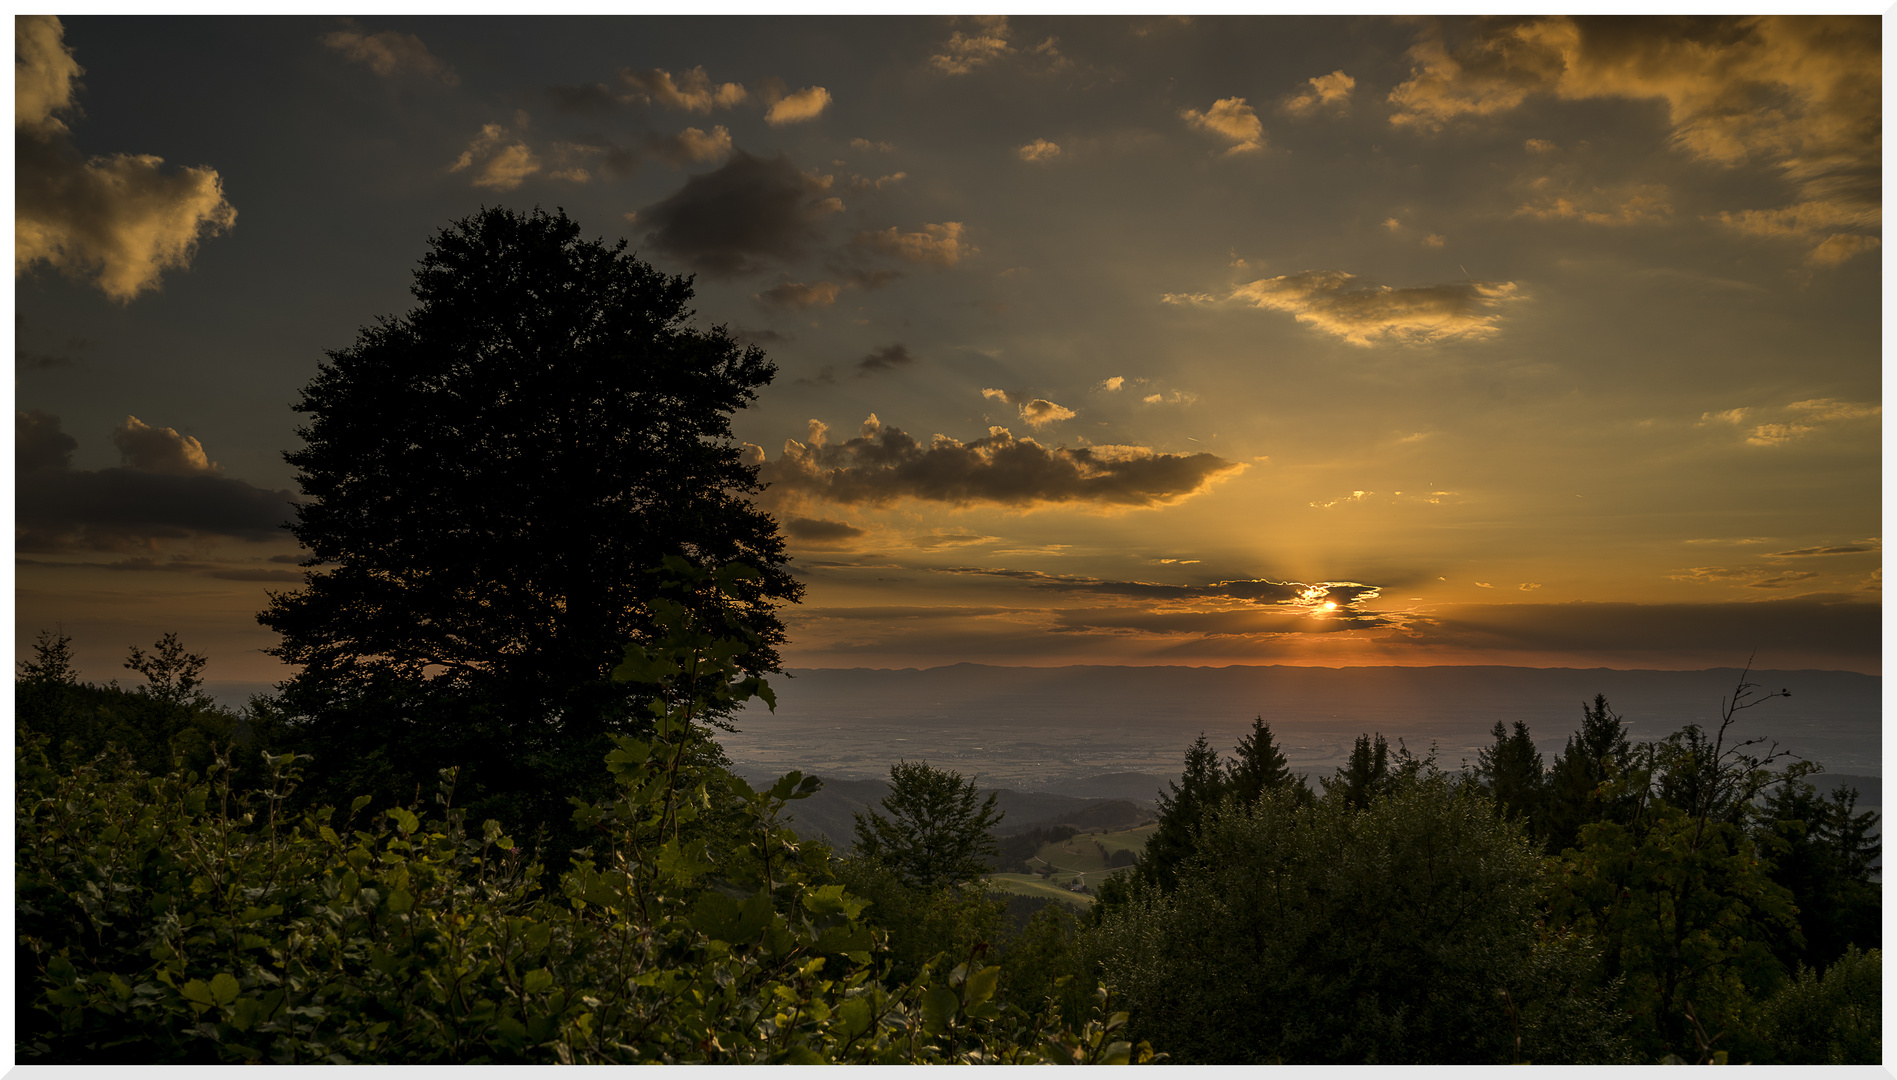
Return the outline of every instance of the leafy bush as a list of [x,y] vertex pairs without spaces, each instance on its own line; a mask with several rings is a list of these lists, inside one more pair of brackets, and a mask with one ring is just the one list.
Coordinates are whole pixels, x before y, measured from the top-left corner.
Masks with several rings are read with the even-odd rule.
[[1849,946],[1843,957],[1820,974],[1810,967],[1801,967],[1794,979],[1763,1005],[1761,1027],[1775,1063],[1791,1065],[1881,1064],[1881,950],[1862,952]]
[[1536,926],[1537,857],[1518,824],[1500,820],[1486,799],[1456,788],[1443,774],[1419,772],[1355,809],[1341,791],[1309,805],[1290,787],[1268,790],[1249,808],[1230,801],[1202,820],[1192,853],[1179,866],[1176,886],[1164,893],[1147,881],[1130,884],[1123,906],[1106,911],[1081,941],[1081,951],[1123,991],[1135,1031],[1186,1063],[1403,1063],[1612,1062],[1625,1058],[1605,996],[1592,988],[1588,948],[1575,938],[1543,938]]
[[[452,770],[446,770],[435,807],[396,807],[358,822],[365,798],[339,819],[328,807],[292,817],[285,808],[300,772],[296,754],[268,757],[267,784],[254,794],[233,788],[225,760],[206,777],[181,769],[153,778],[119,756],[56,770],[46,758],[44,737],[27,733],[17,749],[16,857],[20,995],[18,1058],[37,1063],[144,1063],[1121,1062],[1153,1056],[1117,1037],[1126,1017],[1107,1013],[1071,1032],[1052,1005],[1030,1012],[997,999],[1000,965],[938,957],[893,988],[875,977],[876,936],[860,917],[865,903],[827,879],[822,857],[776,823],[784,804],[817,786],[794,772],[761,793],[729,773],[688,768],[698,711],[769,691],[736,667],[742,646],[697,632],[680,606],[655,608],[669,632],[651,649],[630,649],[617,675],[658,684],[651,741],[620,737],[607,763],[617,789],[611,799],[575,807],[576,823],[597,838],[547,890],[541,869],[494,820],[472,831],[452,802]],[[744,806],[744,836],[713,845],[694,826],[717,785]]]

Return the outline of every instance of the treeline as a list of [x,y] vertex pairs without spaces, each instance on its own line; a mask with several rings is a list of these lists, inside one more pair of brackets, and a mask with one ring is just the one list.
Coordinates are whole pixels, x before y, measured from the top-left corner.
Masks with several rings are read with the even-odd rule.
[[[437,789],[406,805],[299,806],[299,790],[324,763],[271,749],[255,728],[237,722],[204,771],[186,763],[202,726],[229,716],[192,697],[195,723],[168,712],[170,768],[154,771],[111,738],[157,691],[85,686],[73,679],[66,639],[47,634],[15,687],[21,713],[16,746],[17,1057],[39,1063],[1097,1063],[1153,1061],[1153,1050],[1122,1037],[1127,1018],[1100,990],[1050,978],[1047,957],[1066,951],[1061,925],[1038,915],[1010,934],[1006,904],[984,895],[974,876],[993,852],[987,818],[940,817],[935,806],[886,803],[882,851],[846,859],[781,827],[782,808],[818,786],[795,772],[761,792],[728,771],[704,721],[767,689],[680,608],[653,646],[631,648],[616,677],[649,681],[657,701],[649,738],[619,737],[601,765],[612,794],[573,801],[569,824],[589,842],[559,854],[527,838],[539,822],[473,824],[456,801],[454,767],[440,769]],[[973,782],[918,765],[891,797],[929,789],[966,803]],[[61,745],[33,726],[50,718],[67,724]],[[170,686],[189,692],[201,659]],[[232,763],[248,756],[259,764],[250,781]],[[945,838],[963,854],[931,862]]]
[[1856,812],[1854,790],[1818,797],[1808,762],[1775,769],[1782,756],[1758,739],[1734,740],[1738,713],[1771,697],[1742,682],[1713,732],[1689,725],[1662,741],[1634,744],[1604,698],[1597,697],[1552,768],[1544,768],[1525,725],[1500,726],[1473,768],[1452,772],[1374,734],[1358,738],[1348,762],[1314,792],[1290,772],[1261,720],[1224,765],[1202,736],[1186,751],[1184,775],[1163,800],[1160,826],[1134,876],[1109,882],[1075,948],[1083,969],[1109,973],[1132,1018],[1129,1030],[1185,1062],[1683,1062],[1872,1063],[1880,1061],[1880,887],[1875,878],[1875,814]]

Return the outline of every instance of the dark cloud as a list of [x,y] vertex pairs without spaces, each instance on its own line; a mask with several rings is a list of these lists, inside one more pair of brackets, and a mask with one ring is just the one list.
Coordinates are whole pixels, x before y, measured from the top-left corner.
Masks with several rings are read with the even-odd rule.
[[859,436],[839,445],[825,445],[822,424],[814,423],[810,445],[788,440],[783,457],[764,464],[759,476],[779,492],[813,496],[844,504],[881,504],[905,498],[960,504],[984,502],[1015,506],[1074,503],[1116,507],[1149,507],[1177,502],[1246,467],[1210,454],[1166,454],[1136,446],[1045,447],[1031,439],[1016,439],[1006,428],[991,428],[988,437],[964,443],[940,434],[926,447],[898,428],[882,425],[872,413]]
[[186,540],[209,535],[259,541],[282,536],[281,526],[292,517],[293,496],[286,490],[268,491],[206,469],[195,473],[153,472],[131,466],[82,471],[70,467],[70,456],[78,443],[60,430],[58,418],[37,410],[16,413],[16,547],[18,551],[43,552],[70,550],[139,550],[162,540]]
[[587,114],[608,112],[617,108],[622,100],[603,84],[597,83],[580,85],[554,85],[546,88],[546,95],[557,110],[568,113]]
[[52,353],[34,352],[22,349],[16,349],[16,367],[25,370],[40,370],[72,365],[75,358],[69,353]]
[[798,387],[831,386],[837,383],[835,365],[827,364],[822,366],[814,376],[800,377],[794,380],[792,385]]
[[1295,605],[1302,609],[1332,603],[1340,608],[1379,597],[1382,587],[1353,582],[1327,582],[1309,583],[1263,579],[1235,579],[1199,585],[1185,585],[1104,579],[1075,575],[1060,575],[1034,571],[999,568],[949,567],[938,572],[1000,577],[1036,588],[1059,592],[1176,601],[1228,600],[1266,604]]
[[1804,548],[1769,554],[1765,557],[1776,558],[1799,557],[1875,552],[1880,550],[1880,546],[1873,544],[1846,545]]
[[[125,572],[187,573],[215,579],[239,581],[304,582],[305,578],[301,572],[255,568],[236,568],[224,565],[194,561],[182,558],[159,559],[150,557],[135,557],[109,562],[84,562],[43,560],[24,558],[16,559],[16,565],[53,569],[94,569]],[[289,561],[301,561],[295,556],[288,556]],[[270,561],[280,561],[283,557],[273,557]]]
[[898,342],[875,349],[858,361],[856,366],[859,370],[859,375],[867,375],[877,372],[891,370],[914,363],[917,358],[909,354],[905,346]]
[[787,344],[794,339],[777,331],[768,329],[753,330],[749,329],[739,329],[733,332],[733,338],[741,344],[762,346]]
[[826,307],[834,305],[840,288],[833,282],[821,281],[810,284],[799,282],[788,282],[756,294],[754,298],[767,307],[779,310],[797,310],[812,307]]
[[685,260],[696,269],[715,276],[731,276],[760,270],[759,259],[794,261],[803,257],[819,242],[821,220],[842,208],[841,201],[830,195],[831,179],[800,172],[786,154],[765,160],[733,148],[730,159],[717,170],[689,178],[679,192],[638,212],[635,219],[652,227],[644,241],[659,251]]
[[866,535],[865,530],[852,526],[845,522],[799,517],[784,522],[784,530],[792,539],[813,544],[831,544],[845,542]]
[[855,288],[870,290],[881,288],[906,276],[903,271],[884,269],[854,269],[847,272],[847,284]]
[[22,473],[41,470],[62,470],[69,467],[71,454],[79,446],[76,440],[60,430],[60,419],[39,409],[16,411],[16,469]]
[[1877,661],[1881,651],[1881,606],[1874,604],[1802,597],[1746,603],[1668,604],[1601,603],[1457,605],[1406,618],[1406,638],[1414,643],[1531,652],[1580,652],[1628,657],[1677,657],[1686,651],[1703,660],[1737,666],[1754,653],[1759,667],[1857,668]]

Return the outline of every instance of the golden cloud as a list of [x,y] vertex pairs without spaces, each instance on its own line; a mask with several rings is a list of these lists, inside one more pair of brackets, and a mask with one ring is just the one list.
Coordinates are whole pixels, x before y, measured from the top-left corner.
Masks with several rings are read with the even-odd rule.
[[542,162],[525,143],[520,141],[508,142],[511,137],[506,128],[498,124],[484,124],[480,133],[449,168],[449,172],[459,172],[476,167],[472,186],[500,191],[511,191],[519,188],[526,178],[541,170]]
[[1205,113],[1192,109],[1183,110],[1181,116],[1195,129],[1209,132],[1234,144],[1225,151],[1226,156],[1263,150],[1263,124],[1243,97],[1218,99]]
[[367,34],[351,20],[347,28],[324,35],[320,40],[324,45],[339,52],[351,62],[365,66],[379,76],[386,77],[412,73],[439,79],[448,86],[458,86],[459,78],[452,68],[431,53],[420,39],[414,35],[389,31]]
[[57,114],[75,110],[73,79],[83,73],[63,39],[63,24],[52,16],[16,17],[16,278],[42,261],[71,277],[90,280],[112,299],[126,303],[144,291],[157,288],[163,272],[188,267],[201,237],[216,236],[232,227],[238,213],[224,197],[218,171],[204,166],[164,173],[162,158],[144,153],[83,157],[72,143],[68,126]]
[[1627,185],[1613,189],[1597,188],[1581,193],[1546,176],[1534,179],[1527,186],[1531,195],[1515,212],[1515,216],[1547,221],[1566,220],[1606,226],[1619,226],[1662,223],[1674,214],[1664,185]]
[[1046,163],[1057,159],[1062,152],[1060,146],[1045,139],[1037,138],[1030,143],[1019,148],[1017,154],[1022,160],[1032,163]]
[[1496,333],[1502,305],[1521,299],[1518,284],[1469,281],[1439,285],[1399,288],[1369,284],[1344,271],[1308,271],[1241,284],[1223,298],[1197,294],[1168,294],[1162,298],[1167,303],[1200,305],[1238,303],[1291,313],[1296,320],[1357,345],[1368,346],[1381,341],[1424,343],[1489,337]]
[[946,222],[938,224],[925,224],[920,232],[902,233],[895,225],[880,231],[859,233],[855,240],[858,245],[914,263],[931,263],[944,267],[952,267],[965,257],[979,252],[964,240],[964,225],[959,222]]
[[974,27],[973,32],[954,31],[942,47],[942,51],[931,57],[930,66],[940,72],[950,75],[965,75],[1010,53],[1008,18],[1004,15],[970,16],[968,20]]
[[1356,80],[1339,69],[1328,75],[1313,77],[1307,81],[1310,89],[1299,91],[1287,97],[1281,104],[1282,110],[1294,116],[1303,117],[1322,109],[1347,107],[1350,95],[1356,84]]
[[830,93],[823,87],[811,86],[787,95],[772,102],[765,115],[766,124],[776,126],[807,121],[818,117],[832,101]]
[[1072,410],[1045,399],[1036,398],[1020,405],[1020,418],[1034,428],[1073,418],[1077,414]]
[[1790,236],[1812,244],[1807,263],[1832,266],[1876,244],[1856,230],[1876,229],[1881,223],[1881,63],[1879,25],[1875,18],[1761,16],[1678,19],[1582,19],[1554,16],[1489,26],[1451,48],[1436,31],[1410,49],[1411,77],[1390,92],[1393,124],[1431,132],[1460,117],[1493,115],[1519,107],[1530,95],[1549,94],[1564,100],[1623,98],[1663,101],[1674,145],[1696,158],[1731,167],[1758,161],[1781,172],[1801,193],[1796,205],[1777,210],[1724,212],[1715,219],[1749,235]]
[[619,72],[621,80],[631,88],[635,98],[679,110],[705,113],[717,108],[729,108],[748,100],[750,95],[742,85],[734,83],[713,84],[701,66],[676,76],[662,69],[653,69],[641,72],[624,69]]

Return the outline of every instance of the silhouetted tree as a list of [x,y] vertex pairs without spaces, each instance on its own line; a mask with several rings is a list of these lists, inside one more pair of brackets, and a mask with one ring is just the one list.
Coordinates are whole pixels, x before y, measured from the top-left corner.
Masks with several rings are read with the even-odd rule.
[[584,240],[567,215],[492,208],[451,225],[435,236],[414,277],[415,309],[361,329],[353,347],[331,353],[298,402],[305,448],[286,453],[306,497],[289,528],[309,551],[306,587],[273,596],[260,621],[283,636],[273,654],[302,670],[282,688],[282,706],[317,759],[311,792],[403,796],[443,765],[461,765],[463,796],[515,791],[536,805],[470,806],[518,822],[564,816],[564,796],[596,783],[608,735],[644,727],[634,689],[607,678],[628,643],[651,633],[645,603],[662,591],[657,567],[670,554],[704,567],[743,563],[762,571],[737,597],[756,636],[741,662],[748,672],[776,670],[783,631],[773,605],[799,598],[774,521],[747,500],[760,486],[730,432],[730,420],[776,372],[759,349],[740,346],[723,328],[693,329],[690,280],[664,275],[626,253],[626,245]]
[[1289,785],[1308,794],[1304,779],[1290,770],[1286,758],[1275,744],[1269,727],[1260,717],[1255,718],[1251,731],[1236,745],[1236,756],[1227,764],[1226,781],[1228,789],[1243,805],[1256,802],[1265,791]]
[[1804,948],[1781,952],[1780,960],[1791,970],[1799,961],[1821,969],[1841,957],[1850,946],[1871,950],[1881,948],[1881,888],[1876,869],[1881,843],[1876,833],[1879,814],[1856,811],[1858,791],[1850,787],[1836,788],[1828,798],[1820,794],[1801,767],[1793,766],[1794,775],[1777,787],[1761,807],[1761,846],[1771,853],[1771,879],[1791,892],[1804,940]]
[[1604,802],[1600,788],[1612,769],[1625,767],[1631,749],[1622,717],[1614,713],[1604,695],[1597,694],[1592,704],[1584,705],[1582,727],[1570,738],[1546,777],[1546,792],[1542,825],[1548,852],[1557,853],[1576,844],[1580,827],[1590,822],[1620,816],[1624,807]]
[[1338,770],[1333,777],[1320,779],[1326,796],[1340,798],[1351,808],[1363,809],[1384,786],[1390,774],[1390,756],[1387,742],[1379,732],[1373,737],[1368,734],[1358,736],[1346,765]]
[[1177,868],[1196,847],[1196,835],[1206,814],[1217,805],[1227,789],[1219,757],[1203,733],[1186,750],[1183,774],[1178,782],[1169,783],[1170,793],[1160,793],[1158,801],[1159,816],[1155,832],[1147,839],[1137,872],[1142,878],[1170,891],[1176,883]]
[[1514,721],[1512,733],[1499,719],[1492,730],[1493,746],[1479,753],[1477,773],[1501,813],[1526,822],[1538,817],[1542,799],[1543,777],[1543,759],[1536,749],[1525,721]]

